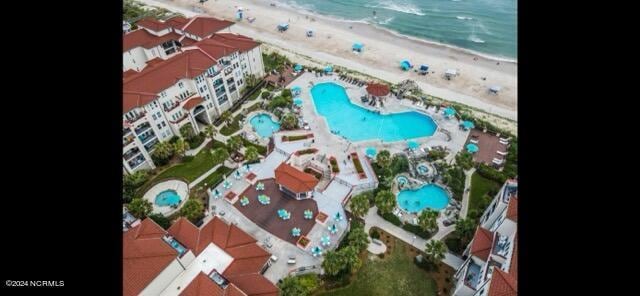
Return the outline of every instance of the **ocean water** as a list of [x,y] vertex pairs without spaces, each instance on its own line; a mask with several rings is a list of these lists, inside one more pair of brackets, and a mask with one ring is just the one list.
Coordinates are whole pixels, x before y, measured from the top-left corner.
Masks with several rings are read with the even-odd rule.
[[374,25],[405,35],[471,50],[492,56],[517,60],[517,0],[511,0],[280,0],[282,3],[318,14],[345,20],[364,22]]

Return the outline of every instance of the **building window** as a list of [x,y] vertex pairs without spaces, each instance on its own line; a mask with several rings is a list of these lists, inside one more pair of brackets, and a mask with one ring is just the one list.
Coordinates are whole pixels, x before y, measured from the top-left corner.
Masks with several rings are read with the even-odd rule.
[[157,124],[157,127],[160,131],[162,128],[161,124]]
[[161,114],[162,113],[158,112],[156,114],[159,120],[161,118]]
[[178,83],[179,88],[183,88],[183,83],[181,82]]
[[157,119],[155,114],[152,115],[153,120],[156,120]]
[[161,122],[162,126],[162,127],[166,127],[166,123],[163,121]]

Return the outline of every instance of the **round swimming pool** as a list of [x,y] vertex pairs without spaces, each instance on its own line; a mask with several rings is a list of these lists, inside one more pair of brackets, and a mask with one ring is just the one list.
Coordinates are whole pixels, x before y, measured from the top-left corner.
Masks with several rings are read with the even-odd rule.
[[250,119],[250,123],[253,128],[260,137],[267,138],[271,136],[274,132],[278,131],[280,127],[279,123],[273,121],[270,115],[266,114],[258,114]]
[[176,205],[180,203],[180,197],[175,190],[165,190],[158,194],[155,199],[155,204],[158,206],[171,206]]
[[397,203],[399,207],[408,212],[417,213],[426,208],[439,211],[445,208],[449,202],[449,197],[447,192],[439,186],[434,184],[429,184],[413,190],[401,190],[397,197]]
[[429,169],[427,165],[423,163],[419,164],[418,163],[416,170],[417,168],[417,172],[422,175],[426,175],[429,171]]

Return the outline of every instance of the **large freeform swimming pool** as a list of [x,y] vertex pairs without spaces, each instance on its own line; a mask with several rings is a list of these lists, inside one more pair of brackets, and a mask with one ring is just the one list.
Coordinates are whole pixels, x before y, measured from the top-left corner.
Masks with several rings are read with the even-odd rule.
[[278,131],[280,127],[279,123],[273,121],[270,115],[266,114],[258,114],[250,119],[250,123],[256,132],[260,137],[267,138],[271,136],[274,132]]
[[415,213],[419,212],[426,208],[439,211],[445,208],[449,202],[449,197],[446,191],[438,185],[429,184],[413,190],[402,190],[397,196],[397,203],[399,207],[408,212]]
[[413,111],[383,115],[371,111],[351,103],[344,88],[337,84],[329,82],[315,85],[310,91],[317,111],[321,116],[325,117],[332,132],[345,137],[351,141],[358,141],[376,139],[380,139],[387,142],[430,136],[435,133],[437,126],[429,116]]
[[180,197],[175,190],[165,190],[157,195],[155,199],[155,204],[158,206],[169,206],[176,205],[180,203]]

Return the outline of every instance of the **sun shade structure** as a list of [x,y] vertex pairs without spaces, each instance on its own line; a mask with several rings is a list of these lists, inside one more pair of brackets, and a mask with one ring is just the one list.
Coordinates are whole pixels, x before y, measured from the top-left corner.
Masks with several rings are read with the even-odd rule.
[[456,113],[455,109],[451,107],[447,107],[444,111],[444,115],[448,117],[454,116]]
[[478,152],[479,148],[476,144],[470,143],[466,145],[466,147],[467,151],[471,153],[475,153]]
[[365,152],[366,156],[371,157],[369,158],[374,158],[376,156],[377,152],[376,148],[372,147],[368,147]]
[[400,64],[401,69],[406,71],[410,69],[411,67],[412,69],[412,66],[408,59],[405,59],[401,61]]
[[358,52],[362,52],[362,51],[364,47],[363,43],[357,42],[352,45],[352,50]]
[[315,257],[321,256],[322,254],[323,249],[319,246],[315,246],[317,247],[312,248],[312,255]]
[[468,120],[464,120],[466,121],[463,121],[461,125],[462,125],[465,130],[469,130],[470,129],[475,128],[475,126],[473,122]]
[[409,141],[408,143],[407,141],[408,148],[414,150],[418,148],[419,146],[419,144],[417,142],[413,141]]
[[329,73],[333,72],[333,68],[330,64],[328,67],[327,65],[324,69],[324,72]]
[[291,232],[292,236],[297,237],[299,237],[301,234],[301,229],[296,227],[295,227],[293,228],[292,228]]
[[295,64],[294,67],[294,71],[298,72],[302,70],[303,69],[302,65],[298,64]]
[[388,85],[377,83],[371,83],[367,85],[366,89],[368,93],[369,94],[373,96],[385,96],[389,94],[390,93],[390,89]]
[[330,237],[331,236],[326,235],[321,237],[321,245],[326,247],[330,245],[331,242]]
[[306,209],[303,214],[304,214],[304,219],[310,220],[313,219],[313,212],[311,210],[307,209]]

